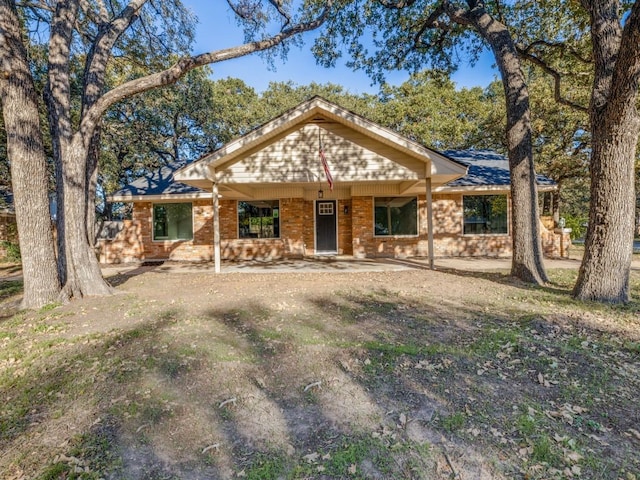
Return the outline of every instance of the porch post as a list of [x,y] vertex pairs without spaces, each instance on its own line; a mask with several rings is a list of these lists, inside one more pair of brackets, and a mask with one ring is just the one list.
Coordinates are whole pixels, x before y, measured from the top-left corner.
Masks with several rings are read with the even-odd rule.
[[426,187],[427,216],[428,234],[429,269],[434,269],[434,245],[433,222],[433,213],[432,190],[432,186],[431,177],[427,176],[425,179]]
[[214,269],[215,273],[220,273],[221,269],[220,248],[220,229],[218,184],[214,181],[212,186],[213,206],[213,239],[214,261]]

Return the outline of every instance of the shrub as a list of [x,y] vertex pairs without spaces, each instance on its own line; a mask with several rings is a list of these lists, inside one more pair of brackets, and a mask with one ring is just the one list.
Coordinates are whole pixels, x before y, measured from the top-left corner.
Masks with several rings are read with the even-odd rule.
[[7,241],[0,241],[0,247],[5,250],[5,255],[3,260],[7,262],[17,263],[21,261],[21,257],[19,245],[15,243]]
[[586,231],[587,218],[582,216],[565,215],[565,228],[570,228],[573,230],[570,234],[572,240],[584,238]]

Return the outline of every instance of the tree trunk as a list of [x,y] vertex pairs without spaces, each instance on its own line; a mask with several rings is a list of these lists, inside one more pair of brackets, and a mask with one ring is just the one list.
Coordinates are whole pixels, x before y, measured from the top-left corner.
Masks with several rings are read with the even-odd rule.
[[602,115],[594,115],[591,166],[591,199],[588,228],[585,243],[585,251],[573,295],[582,300],[593,300],[618,303],[630,301],[629,279],[633,247],[633,240],[635,205],[634,162],[638,134],[637,119],[613,125]]
[[636,105],[640,75],[640,4],[636,2],[625,20],[624,29],[619,16],[619,3],[614,0],[589,1],[583,0],[583,5],[590,13],[592,42],[595,65],[594,82],[590,107],[590,117],[592,137],[591,176],[591,200],[584,256],[573,293],[576,298],[618,303],[630,301],[629,279],[633,247],[635,201],[634,164],[640,126]]
[[66,199],[74,199],[74,201],[66,201],[64,205],[65,231],[65,250],[67,261],[67,278],[63,288],[63,294],[71,298],[79,298],[85,296],[112,294],[112,289],[103,279],[97,257],[89,241],[86,218],[87,207],[86,196],[86,183],[87,179],[86,164],[88,152],[88,147],[83,145],[80,135],[76,134],[72,142],[66,150],[66,154],[62,160],[63,182],[63,187]]
[[0,94],[7,137],[7,151],[10,162],[16,217],[21,249],[24,286],[23,308],[37,308],[57,300],[60,290],[60,286],[56,266],[55,250],[49,208],[47,169],[39,118],[37,95],[28,64],[26,50],[21,39],[20,23],[12,2],[0,0]]
[[529,94],[520,62],[513,40],[506,26],[483,11],[472,17],[474,25],[481,35],[490,44],[500,71],[505,94],[507,117],[507,142],[511,183],[511,196],[513,252],[511,274],[524,281],[544,285],[548,280],[544,266],[540,234],[537,187],[533,159],[531,119],[530,115]]

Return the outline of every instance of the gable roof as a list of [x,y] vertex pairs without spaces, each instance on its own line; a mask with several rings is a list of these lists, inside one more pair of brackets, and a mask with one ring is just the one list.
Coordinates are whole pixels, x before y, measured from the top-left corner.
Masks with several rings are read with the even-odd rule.
[[216,172],[243,160],[253,152],[272,144],[297,129],[302,129],[307,124],[317,123],[319,126],[331,124],[338,125],[358,135],[359,142],[382,146],[395,152],[414,163],[413,170],[420,170],[420,179],[427,175],[439,178],[442,184],[466,174],[466,166],[436,151],[419,144],[387,128],[370,121],[323,98],[315,96],[241,137],[234,140],[217,150],[206,155],[176,172],[176,180],[197,186],[202,186],[213,182]]
[[[470,149],[472,150],[447,150],[442,153],[468,166],[468,171],[466,175],[449,183],[444,186],[443,190],[464,189],[477,189],[483,187],[495,189],[508,189],[511,183],[510,178],[509,162],[507,157],[494,151],[484,149],[478,150]],[[552,179],[541,174],[537,174],[536,179],[538,186],[541,191],[555,189],[557,185]]]

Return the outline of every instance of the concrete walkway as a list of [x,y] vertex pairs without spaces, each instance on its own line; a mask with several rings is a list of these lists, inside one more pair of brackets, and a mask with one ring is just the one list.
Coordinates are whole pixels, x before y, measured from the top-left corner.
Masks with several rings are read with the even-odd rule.
[[[297,272],[301,273],[310,272],[364,272],[397,271],[419,269],[429,270],[428,260],[423,258],[397,259],[390,258],[370,259],[356,259],[346,256],[336,257],[316,257],[301,259],[289,259],[265,261],[222,262],[221,273],[260,273]],[[149,271],[179,273],[214,273],[214,266],[212,262],[198,263],[168,262],[150,262],[139,264],[110,265],[103,268],[103,274],[108,277],[116,274],[133,275],[139,274]],[[508,272],[511,267],[511,258],[437,258],[435,262],[435,268],[443,270],[476,271],[503,271]],[[577,269],[581,261],[574,259],[545,259],[545,266],[549,269]],[[640,262],[634,261],[634,267],[640,269]]]

